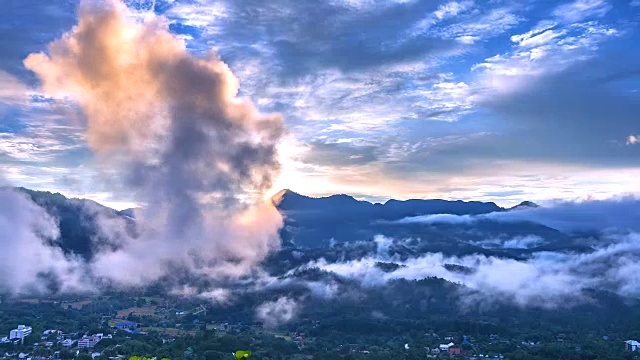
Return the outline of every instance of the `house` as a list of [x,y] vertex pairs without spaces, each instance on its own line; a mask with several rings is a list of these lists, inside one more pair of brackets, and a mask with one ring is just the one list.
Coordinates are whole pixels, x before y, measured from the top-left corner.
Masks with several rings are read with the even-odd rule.
[[26,359],[29,355],[29,353],[24,353],[20,352],[18,355],[18,358],[21,359]]
[[450,347],[454,346],[454,343],[450,342],[449,344],[440,344],[439,346],[439,350],[445,352],[447,352],[448,351]]
[[625,341],[625,349],[629,351],[636,351],[640,349],[640,342],[633,340],[629,340]]
[[32,327],[23,325],[19,325],[17,329],[10,330],[10,334],[9,338],[13,340],[14,339],[19,339],[23,341],[26,336],[30,335],[32,331]]
[[461,349],[460,347],[452,346],[448,349],[449,354],[453,355],[457,355],[461,353]]
[[101,353],[99,352],[95,352],[91,353],[91,355],[92,359],[96,359],[94,358],[101,356]]
[[53,342],[49,341],[50,342],[45,342],[44,346],[48,348],[52,347],[54,344]]
[[9,338],[7,337],[3,337],[1,338],[0,339],[0,344],[9,343],[11,342]]
[[439,348],[434,348],[430,350],[430,353],[433,355],[437,355],[441,353],[439,352],[441,352]]
[[80,339],[78,341],[78,348],[93,348],[97,343],[103,339],[103,335],[104,334],[100,333],[95,335],[89,336],[84,336]]
[[68,348],[72,347],[75,342],[76,341],[71,339],[67,339],[62,341],[62,346],[66,348]]
[[125,330],[130,329],[134,329],[137,325],[135,322],[125,321],[121,322],[117,322],[115,325],[116,328]]

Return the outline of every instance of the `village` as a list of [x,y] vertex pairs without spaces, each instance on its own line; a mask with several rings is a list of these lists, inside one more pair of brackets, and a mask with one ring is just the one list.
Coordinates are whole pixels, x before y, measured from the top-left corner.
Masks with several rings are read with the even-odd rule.
[[[103,359],[116,360],[128,358],[124,355],[104,356],[123,346],[118,342],[130,340],[132,336],[149,336],[149,333],[139,330],[137,322],[120,319],[115,319],[110,322],[109,334],[78,331],[74,332],[66,332],[56,329],[46,329],[39,336],[33,332],[33,327],[26,325],[19,325],[10,332],[9,336],[0,338],[0,344],[10,344],[17,347],[25,344],[25,340],[34,339],[30,347],[22,346],[20,351],[6,351],[0,355],[0,359],[13,360],[36,360]],[[461,339],[448,335],[441,338],[446,342],[434,347],[423,347],[426,352],[426,358],[437,359],[463,359],[468,360],[491,359],[507,359],[503,354],[484,354],[472,343],[468,337],[463,335]],[[305,337],[305,333],[299,332],[291,332],[284,334],[273,334],[274,338],[293,343],[301,350],[316,339]],[[342,344],[333,349],[337,352],[355,353],[366,356],[378,351],[389,351],[375,347],[369,347],[365,344]],[[221,323],[204,325],[207,329],[216,331],[220,334],[237,331],[246,325],[238,324]],[[640,342],[633,340],[628,340],[618,346],[629,352],[640,352]],[[174,342],[177,337],[166,335],[160,336],[162,344]],[[184,359],[192,357],[194,352],[193,347],[188,347],[183,354]],[[531,347],[542,345],[538,342],[522,342],[522,346]],[[559,334],[556,341],[562,344],[566,339],[566,334]],[[402,350],[407,351],[417,345],[406,343]],[[501,341],[497,335],[490,335],[490,341]],[[304,359],[313,359],[313,353],[302,357]],[[441,337],[433,332],[427,335],[437,338]],[[179,317],[187,312],[175,312]],[[109,346],[99,346],[107,342]]]
[[[241,321],[231,316],[225,319],[225,313],[213,309],[210,305],[197,303],[185,298],[136,297],[127,299],[104,297],[98,299],[38,300],[24,300],[2,303],[0,312],[6,325],[12,308],[15,312],[29,314],[22,317],[11,317],[11,326],[4,335],[0,334],[0,360],[112,360],[127,359],[131,356],[156,356],[156,351],[164,357],[183,360],[215,360],[225,358],[225,353],[214,349],[208,344],[215,343],[215,349],[229,349],[242,346],[250,349],[264,360],[287,359],[324,359],[323,354],[344,357],[380,359],[397,354],[410,358],[418,353],[420,358],[437,359],[509,359],[509,351],[535,351],[543,348],[568,349],[579,352],[583,342],[569,333],[559,333],[548,339],[519,339],[496,334],[470,336],[460,332],[433,329],[398,335],[387,339],[340,336],[340,329],[334,329],[336,336],[323,334],[329,325],[324,321],[306,317],[300,318],[290,326],[269,327],[262,323]],[[631,355],[640,354],[640,342],[633,339],[614,340],[603,334],[598,341],[608,344],[610,349]]]

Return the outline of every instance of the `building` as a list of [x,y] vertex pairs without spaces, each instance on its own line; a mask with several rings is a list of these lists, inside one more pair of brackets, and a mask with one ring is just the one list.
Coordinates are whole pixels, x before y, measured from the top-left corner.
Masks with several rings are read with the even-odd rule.
[[450,342],[449,344],[443,344],[439,345],[440,352],[441,351],[446,352],[448,351],[450,347],[454,346],[454,343]]
[[137,324],[135,322],[125,321],[123,322],[117,322],[115,325],[116,328],[125,330],[126,329],[132,329],[136,328]]
[[625,349],[629,351],[636,351],[640,349],[640,342],[633,340],[629,340],[625,341]]
[[103,335],[104,334],[100,333],[95,335],[89,336],[84,336],[80,339],[78,341],[78,348],[93,348],[97,343],[103,339]]
[[448,352],[452,355],[457,355],[461,353],[461,349],[460,347],[452,346],[453,347],[449,347]]
[[32,330],[31,326],[19,325],[17,329],[12,330],[11,329],[9,338],[13,340],[14,339],[19,339],[23,342],[25,337],[31,334]]
[[75,342],[75,341],[71,339],[67,339],[61,342],[63,347],[68,348],[72,347]]

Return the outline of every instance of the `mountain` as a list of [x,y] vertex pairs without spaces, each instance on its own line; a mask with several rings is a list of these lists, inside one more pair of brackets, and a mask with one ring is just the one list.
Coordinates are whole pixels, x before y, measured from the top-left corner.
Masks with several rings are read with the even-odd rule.
[[458,200],[452,201],[437,199],[426,200],[414,199],[401,201],[392,199],[382,204],[360,201],[350,196],[342,194],[315,198],[302,195],[289,190],[283,190],[272,199],[283,213],[325,213],[330,212],[337,216],[343,216],[364,215],[386,220],[397,220],[405,217],[429,214],[442,214],[469,215],[482,214],[505,210],[492,202],[464,201]]
[[58,220],[60,231],[60,238],[57,244],[67,253],[72,253],[89,260],[98,249],[104,247],[115,248],[119,240],[112,238],[118,234],[115,232],[107,236],[101,233],[101,221],[105,225],[116,225],[108,221],[119,221],[131,236],[135,236],[135,222],[123,213],[87,199],[67,198],[61,194],[44,191],[37,191],[24,188],[15,188],[15,190],[25,193],[37,204],[47,210],[49,214]]
[[[427,239],[432,246],[423,249],[423,251],[439,251],[450,252],[457,255],[461,250],[454,245],[462,243],[473,243],[489,238],[495,239],[534,235],[555,240],[567,240],[560,232],[542,225],[523,221],[508,223],[486,220],[480,221],[473,224],[399,224],[393,222],[408,217],[433,214],[473,215],[507,211],[528,206],[538,206],[531,202],[524,202],[514,208],[506,209],[490,202],[433,199],[389,200],[383,204],[378,204],[357,200],[347,195],[336,195],[315,198],[302,195],[289,190],[284,190],[275,195],[272,199],[285,218],[285,226],[281,232],[281,236],[285,244],[304,247],[326,247],[333,243],[368,241],[378,234],[382,234],[391,237]],[[471,252],[479,250],[474,246],[466,250]]]
[[[538,206],[528,201],[507,210],[492,202],[432,200],[390,200],[381,205],[359,200],[347,195],[337,195],[315,198],[299,194],[289,190],[283,190],[272,199],[284,217],[285,225],[280,232],[285,248],[306,248],[327,249],[336,244],[345,243],[371,242],[377,234],[398,239],[413,239],[415,245],[399,247],[394,250],[402,258],[418,253],[437,252],[452,255],[476,254],[517,256],[526,255],[527,248],[505,250],[501,244],[516,237],[537,236],[547,241],[536,245],[557,248],[572,247],[571,239],[559,231],[540,224],[528,222],[500,222],[485,220],[467,224],[424,224],[418,223],[400,224],[395,221],[406,217],[433,214],[477,215],[500,211],[507,211]],[[134,209],[117,211],[90,200],[69,198],[57,193],[16,188],[30,196],[33,201],[44,208],[59,221],[61,236],[57,243],[66,253],[72,253],[90,260],[95,252],[105,247],[115,248],[123,242],[117,236],[136,236]],[[110,231],[108,236],[99,230],[103,228],[123,228],[124,232]],[[487,244],[485,239],[493,239],[493,243]]]
[[535,208],[539,207],[539,205],[533,202],[529,201],[524,201],[519,204],[510,208],[506,209],[509,210],[518,210],[531,208]]

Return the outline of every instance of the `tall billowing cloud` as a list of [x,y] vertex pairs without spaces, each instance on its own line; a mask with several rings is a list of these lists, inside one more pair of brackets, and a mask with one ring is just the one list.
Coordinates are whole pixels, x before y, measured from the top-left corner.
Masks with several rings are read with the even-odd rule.
[[99,254],[91,263],[93,275],[126,284],[137,284],[163,276],[168,265],[183,267],[214,277],[236,277],[247,273],[272,249],[279,245],[277,231],[281,224],[281,218],[274,206],[263,202],[263,195],[279,170],[276,146],[284,131],[282,119],[278,114],[261,115],[249,100],[236,98],[240,83],[227,66],[213,52],[202,58],[195,57],[187,51],[182,41],[169,32],[167,20],[161,17],[147,18],[143,23],[119,0],[86,0],[80,4],[78,24],[60,39],[50,44],[47,53],[30,54],[23,63],[41,79],[43,91],[75,100],[85,115],[88,143],[105,165],[116,171],[124,186],[144,207],[137,215],[141,236],[128,241],[117,249]]

